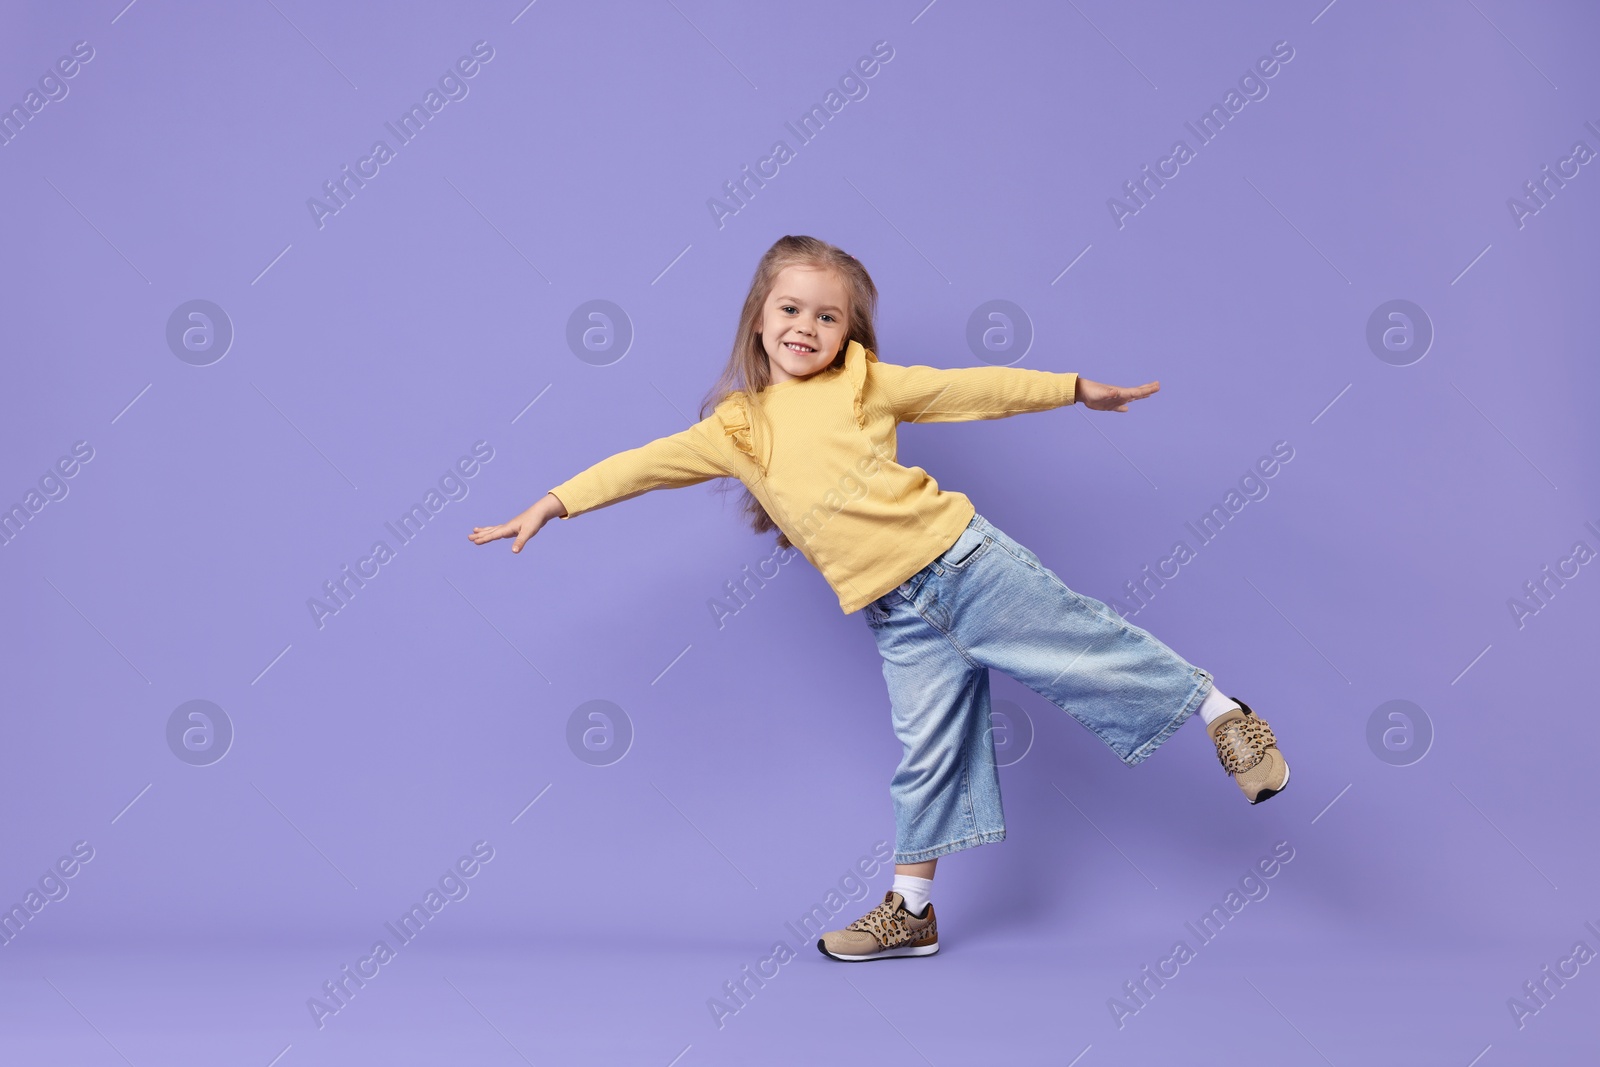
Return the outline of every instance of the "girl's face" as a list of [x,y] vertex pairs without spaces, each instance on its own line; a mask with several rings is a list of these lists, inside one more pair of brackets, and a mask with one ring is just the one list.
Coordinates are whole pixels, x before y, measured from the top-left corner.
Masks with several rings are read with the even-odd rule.
[[845,345],[848,297],[843,283],[832,270],[803,266],[790,266],[778,273],[764,308],[759,334],[768,359],[772,383],[811,376],[831,364]]

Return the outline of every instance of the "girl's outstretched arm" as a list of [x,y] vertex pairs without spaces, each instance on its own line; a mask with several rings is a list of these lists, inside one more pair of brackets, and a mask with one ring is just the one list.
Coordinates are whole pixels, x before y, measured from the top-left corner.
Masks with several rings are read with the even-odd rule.
[[469,539],[480,545],[496,539],[515,537],[512,552],[519,553],[524,544],[539,531],[546,522],[555,517],[564,517],[568,514],[561,501],[552,493],[547,493],[544,497],[507,523],[486,527],[474,527]]
[[1038,412],[1076,403],[1078,376],[1072,372],[997,366],[950,368],[877,362],[872,367],[872,377],[898,421],[918,423],[951,422],[996,419],[1027,412]]
[[514,537],[513,552],[517,552],[550,518],[567,518],[619,502],[656,489],[681,487],[700,483],[716,477],[737,477],[727,433],[718,411],[679,432],[608,457],[558,485],[518,517],[499,526],[475,527],[468,539],[480,545],[496,539]]
[[1027,412],[1038,412],[1079,402],[1095,410],[1128,411],[1128,402],[1148,396],[1159,390],[1159,381],[1132,387],[1118,387],[1088,380],[1072,372],[995,366],[941,369],[923,365],[902,365],[875,363],[873,376],[883,390],[888,404],[899,421],[925,423],[995,419]]

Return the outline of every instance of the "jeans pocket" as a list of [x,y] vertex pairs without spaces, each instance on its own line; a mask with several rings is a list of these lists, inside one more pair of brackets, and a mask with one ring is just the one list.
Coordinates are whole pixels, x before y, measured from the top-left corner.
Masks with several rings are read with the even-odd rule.
[[959,570],[982,555],[993,542],[992,536],[970,526],[956,542],[941,556],[941,563],[950,568]]

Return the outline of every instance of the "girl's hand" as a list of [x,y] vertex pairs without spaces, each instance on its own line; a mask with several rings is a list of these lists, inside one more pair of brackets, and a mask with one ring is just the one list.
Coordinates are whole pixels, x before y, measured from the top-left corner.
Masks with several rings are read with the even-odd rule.
[[1092,381],[1079,376],[1076,381],[1075,400],[1095,410],[1128,411],[1128,403],[1151,395],[1159,390],[1159,381],[1154,381],[1135,387],[1118,387]]
[[566,515],[566,509],[554,495],[548,494],[522,513],[505,524],[485,527],[474,527],[469,539],[475,543],[481,545],[496,539],[515,538],[512,551],[518,554],[526,542],[535,535],[544,524],[552,518]]

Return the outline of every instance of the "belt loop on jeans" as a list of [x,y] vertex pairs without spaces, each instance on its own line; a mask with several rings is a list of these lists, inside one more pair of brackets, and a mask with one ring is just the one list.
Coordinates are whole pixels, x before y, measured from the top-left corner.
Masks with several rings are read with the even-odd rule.
[[933,565],[929,564],[895,589],[903,599],[909,602],[914,600],[921,586],[929,576]]

